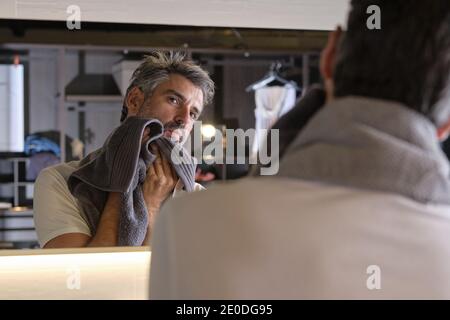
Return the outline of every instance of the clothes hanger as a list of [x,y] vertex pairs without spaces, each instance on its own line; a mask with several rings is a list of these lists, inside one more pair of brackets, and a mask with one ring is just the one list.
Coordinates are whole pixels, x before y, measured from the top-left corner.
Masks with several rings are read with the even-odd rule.
[[250,85],[246,88],[246,92],[254,91],[264,87],[271,83],[272,82],[276,81],[283,84],[283,85],[287,85],[289,84],[293,86],[297,91],[301,91],[297,84],[293,81],[290,81],[283,78],[279,75],[279,70],[281,69],[282,65],[279,61],[276,62],[271,64],[270,71],[266,74],[264,78]]

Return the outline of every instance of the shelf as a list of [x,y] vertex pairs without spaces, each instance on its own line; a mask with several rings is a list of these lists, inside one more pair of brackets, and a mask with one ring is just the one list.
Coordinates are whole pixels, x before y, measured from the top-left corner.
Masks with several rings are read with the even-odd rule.
[[9,183],[14,181],[14,174],[0,174],[0,183]]
[[2,151],[1,153],[0,151],[0,160],[6,160],[14,158],[18,158],[20,159],[25,158],[25,153],[23,152],[6,152]]
[[0,219],[7,217],[32,217],[33,215],[33,208],[29,207],[21,206],[23,207],[12,207],[8,208],[0,209]]
[[36,183],[34,182],[17,182],[10,181],[6,182],[0,182],[1,184],[6,185],[11,185],[24,186],[33,185]]
[[20,186],[26,186],[33,185],[36,183],[32,182],[18,182],[17,185]]
[[122,102],[124,98],[120,95],[67,95],[66,98],[66,102]]
[[25,161],[25,162],[29,160],[31,158],[29,157],[12,157],[10,158],[5,159],[3,160],[18,161]]
[[27,164],[31,158],[18,155],[15,157],[1,159],[1,161],[9,161],[12,165],[13,174],[2,174],[1,176],[2,180],[1,184],[7,187],[12,191],[13,195],[11,199],[6,199],[2,193],[1,201],[10,202],[17,209],[19,205],[25,205],[32,202],[27,196],[31,194],[31,190],[28,189],[28,187],[33,187],[35,183],[34,181],[27,181],[25,173],[27,169],[26,163]]

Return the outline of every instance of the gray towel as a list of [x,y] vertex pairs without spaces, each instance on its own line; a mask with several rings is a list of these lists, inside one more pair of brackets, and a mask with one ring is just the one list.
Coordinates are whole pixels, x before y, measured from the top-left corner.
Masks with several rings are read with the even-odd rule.
[[[92,234],[95,233],[108,196],[109,192],[118,192],[122,194],[121,210],[119,220],[119,228],[118,245],[123,246],[132,246],[141,245],[146,235],[148,223],[148,213],[142,193],[141,186],[145,179],[148,166],[155,160],[155,156],[149,150],[149,144],[155,142],[163,153],[171,162],[176,172],[183,183],[186,191],[190,192],[194,190],[195,182],[195,159],[189,155],[181,145],[172,143],[169,139],[163,137],[163,126],[161,122],[155,119],[146,119],[135,117],[129,117],[109,136],[103,147],[90,154],[81,161],[79,169],[73,172],[68,180],[68,187],[73,196],[79,200],[83,209]],[[148,127],[150,131],[150,139],[143,147],[142,140],[144,131]]]

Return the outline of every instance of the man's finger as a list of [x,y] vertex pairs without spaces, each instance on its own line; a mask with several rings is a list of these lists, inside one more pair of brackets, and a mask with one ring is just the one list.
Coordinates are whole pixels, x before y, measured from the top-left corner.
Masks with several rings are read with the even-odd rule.
[[174,181],[178,181],[178,175],[173,165],[170,166],[172,176],[174,180]]
[[153,161],[153,165],[155,168],[156,175],[160,178],[164,177],[164,171],[162,165],[162,160],[161,155],[158,148],[155,145],[153,148],[153,151],[156,157],[154,163]]
[[157,147],[155,143],[153,141],[149,146],[149,148],[152,154],[156,156],[157,154]]
[[167,177],[171,177],[172,175],[172,166],[171,164],[165,155],[161,152],[162,163],[163,167],[164,173]]
[[153,164],[154,163],[150,164],[149,169],[148,167],[147,174],[150,176],[156,176],[156,172]]
[[147,127],[144,131],[142,139],[142,143],[144,144],[147,143],[147,142],[150,138],[150,129],[148,128]]

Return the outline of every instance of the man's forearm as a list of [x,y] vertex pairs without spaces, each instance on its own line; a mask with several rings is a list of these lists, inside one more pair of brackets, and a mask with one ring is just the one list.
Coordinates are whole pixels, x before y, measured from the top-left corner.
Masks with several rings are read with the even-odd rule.
[[144,246],[149,246],[153,228],[154,220],[159,211],[159,207],[150,207],[147,203],[148,216],[149,218],[147,232],[144,240],[142,244]]
[[107,200],[97,228],[97,231],[95,235],[87,245],[91,247],[96,247],[117,246],[118,242],[118,229],[120,209],[121,197],[121,193],[115,193],[111,192],[109,195]]
[[150,225],[147,229],[147,232],[144,240],[142,244],[142,246],[150,246],[151,230]]

